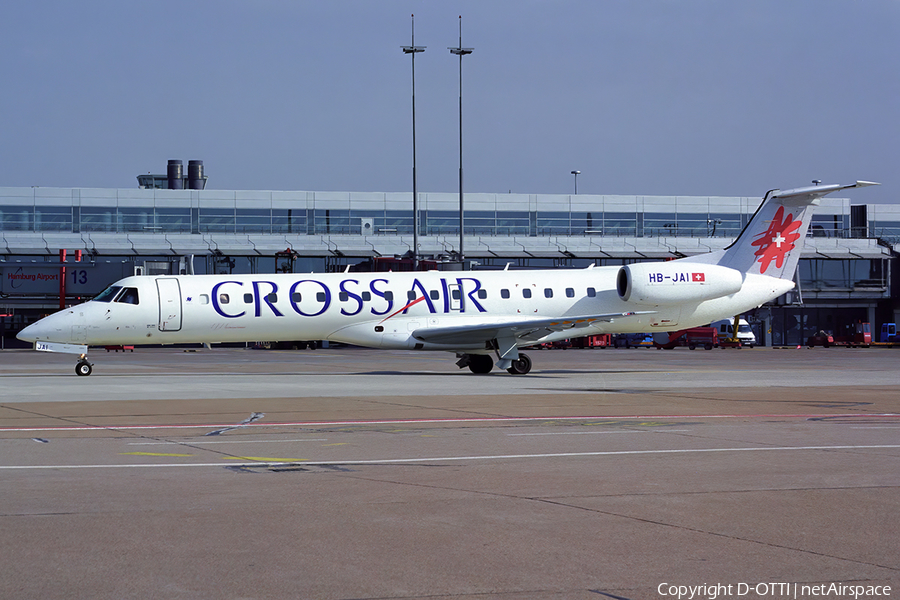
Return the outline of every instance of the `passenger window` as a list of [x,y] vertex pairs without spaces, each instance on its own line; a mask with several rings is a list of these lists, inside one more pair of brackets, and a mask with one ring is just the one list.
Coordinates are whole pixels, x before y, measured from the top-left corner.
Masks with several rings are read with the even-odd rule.
[[416,299],[416,292],[413,290],[411,290],[407,292],[407,297],[409,301],[412,301]]
[[451,295],[453,299],[458,300],[460,299],[460,290],[458,289],[454,289],[451,291]]
[[551,288],[545,288],[544,290],[544,294],[545,298],[552,298],[553,296],[553,292]]
[[573,298],[575,296],[575,292],[573,288],[566,288],[566,297],[571,298]]
[[228,304],[229,302],[229,295],[224,293],[222,293],[221,295],[220,293],[219,303],[222,304]]
[[276,303],[277,301],[277,294],[273,292],[274,293],[267,294],[266,299],[268,303]]
[[123,292],[116,298],[116,302],[121,303],[138,305],[139,303],[138,289],[134,288],[124,288]]
[[587,288],[587,296],[592,298],[596,296],[596,292],[595,288],[591,287]]
[[339,295],[339,300],[342,302],[344,302],[348,300],[348,294],[345,292],[340,292]]
[[247,304],[252,304],[253,302],[253,295],[249,293],[245,293],[243,296],[244,302]]
[[501,289],[500,294],[502,299],[506,299],[510,298],[510,293],[508,289]]
[[320,302],[324,303],[326,300],[326,294],[323,292],[317,292],[316,297],[317,301]]
[[485,289],[482,289],[478,290],[478,298],[481,299],[486,299],[487,297],[487,292]]
[[295,292],[291,294],[291,301],[294,303],[299,303],[301,300],[301,294],[297,292]]
[[532,294],[530,289],[528,288],[523,288],[522,293],[523,291],[523,298],[531,298]]
[[363,301],[370,301],[371,299],[371,293],[367,291],[363,291],[361,295]]
[[436,300],[440,299],[440,294],[438,290],[431,290],[429,293],[431,299]]
[[391,291],[388,291],[384,292],[384,297],[388,302],[392,302],[393,300],[393,292]]

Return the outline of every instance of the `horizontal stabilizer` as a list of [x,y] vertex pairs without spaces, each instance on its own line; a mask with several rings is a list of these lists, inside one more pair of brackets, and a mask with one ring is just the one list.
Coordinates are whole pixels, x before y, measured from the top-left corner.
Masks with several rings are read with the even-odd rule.
[[786,199],[790,198],[793,199],[812,200],[820,198],[840,190],[865,187],[880,185],[880,183],[863,181],[858,181],[853,184],[836,184],[812,186],[782,191],[776,191],[772,196],[773,198]]

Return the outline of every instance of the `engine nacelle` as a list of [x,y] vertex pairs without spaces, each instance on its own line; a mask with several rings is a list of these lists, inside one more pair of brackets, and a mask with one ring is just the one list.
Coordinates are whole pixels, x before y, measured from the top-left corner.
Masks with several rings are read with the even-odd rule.
[[740,271],[718,265],[673,261],[664,263],[638,263],[621,267],[617,277],[617,293],[622,300],[637,304],[661,306],[714,299],[738,292],[742,287],[743,275]]

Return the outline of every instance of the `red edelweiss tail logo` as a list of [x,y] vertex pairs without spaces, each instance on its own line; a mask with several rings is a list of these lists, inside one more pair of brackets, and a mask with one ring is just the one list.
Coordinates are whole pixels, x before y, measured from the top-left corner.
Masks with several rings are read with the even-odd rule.
[[795,248],[795,242],[801,237],[797,231],[803,222],[799,220],[794,221],[792,213],[783,219],[784,213],[784,206],[779,206],[767,230],[757,235],[757,238],[750,244],[758,247],[755,254],[759,259],[761,273],[765,273],[774,260],[776,268],[782,268],[786,254]]

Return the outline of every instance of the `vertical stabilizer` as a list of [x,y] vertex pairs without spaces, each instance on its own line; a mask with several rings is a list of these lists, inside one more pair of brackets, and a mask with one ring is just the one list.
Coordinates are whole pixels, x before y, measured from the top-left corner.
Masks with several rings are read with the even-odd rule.
[[858,181],[854,184],[844,185],[836,184],[807,187],[784,191],[774,190],[767,193],[762,203],[748,224],[732,245],[726,248],[718,263],[745,273],[758,274],[789,280],[793,279],[814,209],[821,197],[840,190],[877,185],[871,182]]

